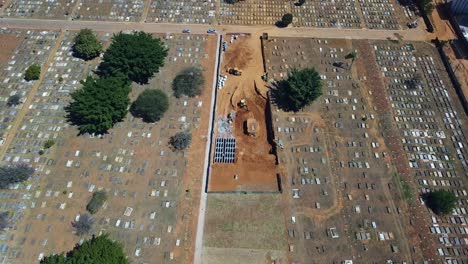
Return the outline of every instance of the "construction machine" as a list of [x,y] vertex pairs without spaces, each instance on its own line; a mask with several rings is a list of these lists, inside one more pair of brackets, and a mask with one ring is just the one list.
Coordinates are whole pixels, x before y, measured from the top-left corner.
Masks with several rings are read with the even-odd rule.
[[247,103],[246,99],[241,99],[238,104],[239,107],[242,108],[247,108]]
[[240,70],[237,68],[229,68],[228,71],[228,73],[236,76],[241,76],[242,74],[242,70]]

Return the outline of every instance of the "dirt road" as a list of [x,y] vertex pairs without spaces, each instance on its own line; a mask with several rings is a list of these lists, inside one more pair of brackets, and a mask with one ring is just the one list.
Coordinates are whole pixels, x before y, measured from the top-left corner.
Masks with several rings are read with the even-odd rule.
[[130,30],[141,30],[154,33],[178,33],[187,28],[191,29],[193,33],[205,33],[208,29],[213,28],[223,33],[247,33],[258,36],[265,32],[273,36],[280,37],[300,37],[311,38],[318,37],[322,38],[359,39],[386,39],[390,38],[395,39],[397,34],[401,36],[404,40],[413,41],[424,41],[426,38],[426,33],[422,27],[416,29],[398,30],[382,30],[360,29],[319,28],[284,28],[280,29],[273,26],[256,26],[224,25],[218,26],[194,24],[175,24],[128,22],[120,22],[100,21],[97,24],[96,21],[85,21],[75,20],[73,21],[59,20],[27,19],[13,18],[0,18],[0,27],[36,29],[55,30],[78,30],[84,28],[90,28],[97,31],[116,32]]

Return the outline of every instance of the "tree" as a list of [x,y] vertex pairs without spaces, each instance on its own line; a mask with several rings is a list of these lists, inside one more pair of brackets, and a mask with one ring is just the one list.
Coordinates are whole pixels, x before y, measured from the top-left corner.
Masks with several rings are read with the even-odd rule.
[[41,67],[37,65],[32,65],[26,70],[25,75],[25,79],[26,81],[37,80],[39,79],[41,71]]
[[179,132],[172,136],[170,140],[170,144],[177,150],[181,150],[185,149],[190,145],[192,138],[192,137],[191,133],[181,132]]
[[186,69],[181,72],[175,77],[173,81],[172,86],[174,93],[175,98],[179,98],[184,95],[191,97],[195,97],[196,96],[201,95],[202,90],[204,82],[203,72],[200,68],[196,67],[192,67]]
[[162,91],[157,89],[155,90],[146,89],[139,95],[137,99],[132,105],[130,111],[136,117],[142,117],[144,122],[155,122],[160,120],[163,115],[167,110],[169,106],[169,100],[166,94]]
[[93,194],[91,199],[88,203],[86,207],[87,211],[91,213],[91,214],[95,214],[103,205],[104,203],[107,199],[107,195],[105,191],[98,191],[94,193]]
[[22,182],[27,180],[32,176],[34,172],[33,168],[25,164],[20,164],[18,165],[8,166],[4,166],[0,167],[0,189],[5,189],[11,184]]
[[288,13],[284,15],[283,16],[281,20],[276,22],[276,26],[279,27],[286,27],[290,25],[293,21],[293,15],[289,13]]
[[93,59],[98,56],[99,56],[102,51],[102,46],[91,29],[84,28],[86,29],[79,30],[81,31],[75,36],[74,40],[73,51],[75,56],[82,59],[87,60]]
[[445,190],[437,190],[425,194],[423,197],[427,206],[435,213],[440,215],[441,214],[443,215],[451,213],[452,211],[455,207],[457,203],[457,198],[452,192]]
[[298,3],[293,4],[296,6],[301,6],[307,1],[305,0],[299,0]]
[[18,94],[13,94],[15,95],[10,96],[7,101],[7,106],[12,107],[10,106],[15,106],[21,103],[21,96]]
[[85,80],[81,82],[83,87],[71,94],[72,101],[66,108],[67,118],[73,125],[77,125],[81,135],[86,133],[95,134],[105,134],[114,124],[123,120],[127,113],[128,106],[130,101],[128,96],[131,90],[129,82],[124,77],[106,77],[95,79],[90,76]]
[[283,16],[281,21],[287,26],[293,22],[293,15],[289,13],[288,13],[284,15]]
[[164,65],[164,60],[167,55],[168,51],[165,47],[163,42],[159,38],[155,38],[150,34],[141,31],[130,34],[125,34],[121,32],[118,34],[113,36],[111,45],[106,51],[103,57],[103,61],[99,67],[99,72],[101,76],[113,76],[119,73],[124,74],[130,80],[142,84],[148,83],[148,80],[153,77],[154,73],[157,73],[160,67]]
[[72,225],[75,230],[76,234],[76,235],[80,236],[85,235],[91,232],[94,223],[94,219],[91,216],[87,214],[84,214],[79,217],[78,221],[73,222]]
[[86,240],[82,245],[76,245],[74,249],[64,254],[47,256],[39,262],[42,264],[128,264],[129,262],[123,251],[122,245],[120,243],[110,240],[107,235],[102,235],[97,237],[93,236],[90,240]]
[[52,255],[44,258],[39,262],[42,264],[71,264],[69,260],[63,255]]
[[276,89],[272,91],[274,98],[279,107],[287,111],[298,111],[309,104],[322,95],[322,85],[321,78],[317,71],[313,68],[308,68],[300,70],[294,68],[290,72],[287,79],[277,82]]

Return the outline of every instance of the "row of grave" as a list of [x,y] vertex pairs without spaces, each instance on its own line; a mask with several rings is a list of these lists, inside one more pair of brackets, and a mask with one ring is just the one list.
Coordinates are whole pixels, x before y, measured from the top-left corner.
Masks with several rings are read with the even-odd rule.
[[408,45],[399,47],[383,45],[375,45],[374,49],[380,66],[385,74],[391,81],[389,87],[391,104],[394,109],[395,120],[402,134],[401,139],[409,161],[409,165],[414,171],[417,183],[421,186],[421,191],[426,192],[432,189],[447,188],[460,198],[457,207],[450,218],[464,219],[461,221],[448,221],[444,218],[434,218],[431,232],[437,235],[441,243],[438,251],[439,255],[447,257],[462,258],[468,254],[465,245],[452,242],[463,240],[463,223],[467,218],[467,210],[464,206],[468,203],[462,178],[466,175],[465,145],[466,141],[461,128],[459,115],[454,107],[446,86],[439,73],[442,68],[436,66],[436,60],[429,54],[418,55],[413,47]]
[[[291,12],[296,19],[293,24],[302,27],[330,27],[359,28],[365,26],[372,29],[399,29],[400,25],[397,18],[397,13],[404,13],[407,18],[414,20],[414,12],[407,6],[401,7],[396,5],[390,0],[362,0],[356,1],[336,0],[331,2],[315,1],[307,1],[300,6],[293,2],[287,3],[277,0],[260,1],[260,0],[238,2],[234,5],[221,1],[208,0],[201,3],[184,0],[173,1],[153,0],[148,8],[148,12],[145,18],[146,22],[181,23],[193,23],[208,24],[218,21],[224,24],[246,24],[250,25],[273,24],[279,20],[284,13]],[[14,0],[4,11],[5,16],[25,17],[66,18],[92,20],[141,21],[145,8],[145,2],[141,0],[117,0],[96,2],[87,0],[77,2],[73,0],[53,0],[46,3],[35,0]],[[220,6],[218,15],[216,12],[218,4]]]
[[[315,186],[320,189],[320,193],[325,197],[329,193],[321,186],[326,186],[330,181],[327,170],[316,169],[318,166],[327,168],[329,161],[335,170],[341,171],[345,169],[352,168],[366,175],[377,168],[386,166],[382,160],[378,163],[374,160],[386,156],[386,152],[377,151],[380,145],[365,131],[375,124],[368,124],[374,119],[374,115],[366,111],[364,98],[359,98],[359,87],[351,79],[349,71],[344,70],[334,71],[333,62],[341,59],[350,52],[342,48],[334,48],[330,46],[327,40],[313,40],[317,46],[310,47],[306,45],[293,46],[288,40],[277,41],[273,40],[272,57],[267,58],[268,67],[274,77],[281,69],[276,66],[291,63],[291,67],[297,66],[294,56],[282,55],[284,56],[276,56],[275,52],[293,49],[307,50],[307,54],[300,51],[304,63],[308,62],[308,57],[319,58],[320,62],[319,72],[324,72],[322,79],[327,80],[324,94],[330,95],[320,99],[324,111],[323,115],[335,115],[327,111],[327,104],[338,104],[329,108],[336,109],[337,115],[330,118],[333,122],[340,123],[339,127],[344,130],[348,127],[362,126],[363,130],[347,136],[349,140],[347,144],[335,143],[334,148],[345,150],[347,145],[349,149],[347,149],[349,161],[342,161],[335,167],[336,162],[324,160],[323,149],[320,144],[321,140],[317,136],[307,134],[308,140],[315,144],[298,147],[294,146],[288,148],[295,158],[293,162],[297,164],[297,173],[300,177],[292,177],[295,185],[291,195],[298,200],[302,197],[307,196],[308,188]],[[352,198],[348,195],[349,206],[355,214],[347,217],[353,218],[361,214],[367,213],[376,218],[376,222],[390,223],[384,220],[388,214],[398,213],[402,210],[394,210],[384,203],[380,204],[376,201],[366,207],[367,202],[379,193],[380,186],[367,179],[360,183],[358,182],[354,185],[345,184],[345,189],[359,189],[363,194],[361,199]],[[275,125],[282,122],[274,115],[275,133],[282,145],[288,146],[289,142],[293,144],[295,139],[301,143],[305,133],[312,125],[315,134],[321,129],[313,126],[307,119],[288,117],[289,123],[283,126]],[[316,203],[312,202],[313,209],[320,210],[322,206],[317,196],[313,196]],[[384,234],[393,233],[381,231],[383,239],[378,236],[378,240],[386,240]],[[337,80],[328,80],[334,76]],[[398,241],[392,247],[397,248]],[[340,115],[340,110],[347,114]],[[300,111],[299,115],[307,115]],[[389,246],[388,255],[392,250]],[[292,162],[289,158],[288,165]],[[372,145],[372,151],[368,150]],[[319,154],[312,158],[313,154]],[[307,206],[311,206],[309,201]]]

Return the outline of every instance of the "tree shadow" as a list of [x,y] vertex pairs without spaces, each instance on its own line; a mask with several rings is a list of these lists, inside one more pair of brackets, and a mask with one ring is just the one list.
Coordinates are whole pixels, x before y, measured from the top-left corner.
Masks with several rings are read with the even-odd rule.
[[280,20],[276,22],[275,21],[275,26],[279,28],[286,28],[288,25],[282,21]]
[[286,87],[290,84],[285,80],[280,80],[270,86],[271,102],[275,105],[280,109],[286,112],[296,112],[300,110],[296,108],[297,107],[294,107],[291,101],[290,95],[285,92],[285,87]]
[[441,213],[438,209],[434,202],[431,198],[431,196],[430,192],[429,192],[421,195],[421,197],[427,207],[432,210],[435,214],[440,215]]

